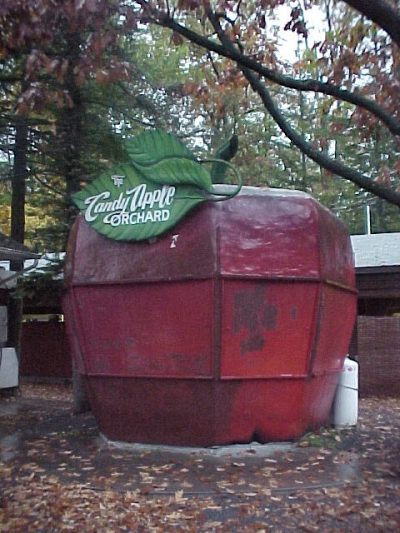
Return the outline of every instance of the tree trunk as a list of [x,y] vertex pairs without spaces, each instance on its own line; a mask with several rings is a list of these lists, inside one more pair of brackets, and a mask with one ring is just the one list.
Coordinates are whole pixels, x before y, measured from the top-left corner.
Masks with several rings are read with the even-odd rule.
[[28,127],[25,118],[17,118],[15,127],[14,162],[12,180],[11,222],[11,237],[18,242],[23,243],[25,234],[25,202],[26,180],[28,175],[27,164],[28,136]]
[[79,414],[90,410],[90,406],[88,398],[86,391],[85,384],[82,375],[78,371],[73,360],[72,365],[72,373],[73,395],[73,410],[75,414]]
[[[23,118],[17,118],[15,125],[14,161],[12,179],[11,221],[11,238],[20,243],[24,244],[25,228],[25,205],[26,179],[28,175],[27,155],[28,147],[28,130],[27,121]],[[15,295],[10,298],[9,309],[9,318],[8,345],[15,347],[18,359],[20,361],[21,332],[23,309],[23,301],[21,295]],[[23,261],[11,261],[10,266],[10,270],[17,271],[23,270],[24,266]]]
[[[66,197],[64,217],[65,228],[70,228],[78,212],[71,201],[71,196],[80,189],[80,182],[83,174],[82,163],[82,124],[85,111],[81,91],[75,80],[75,70],[78,66],[78,62],[80,54],[80,35],[72,34],[69,40],[69,64],[66,79],[66,88],[71,101],[70,107],[66,107],[61,111],[58,122],[59,142],[58,162],[60,173],[65,178],[66,188]],[[73,364],[73,393],[74,413],[80,413],[88,411],[90,407],[83,379]],[[68,232],[65,236],[65,247],[68,239]]]

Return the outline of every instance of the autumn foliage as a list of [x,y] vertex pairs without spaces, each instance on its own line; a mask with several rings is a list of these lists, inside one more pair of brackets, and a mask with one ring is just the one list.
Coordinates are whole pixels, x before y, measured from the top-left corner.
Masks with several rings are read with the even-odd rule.
[[[72,77],[77,86],[82,86],[88,78],[94,78],[101,83],[128,79],[131,65],[119,57],[118,50],[119,41],[122,33],[130,31],[134,25],[128,11],[121,8],[118,3],[105,0],[67,0],[57,3],[51,0],[4,0],[0,6],[0,59],[10,73],[9,81],[19,80],[23,86],[18,102],[18,113],[25,114],[30,110],[42,110],[49,101],[72,107],[73,103],[69,93],[64,86],[68,77]],[[7,76],[2,76],[0,82],[7,81]]]
[[[400,205],[400,194],[397,189],[399,180],[395,165],[391,171],[390,184],[379,175],[373,178],[337,159],[333,159],[323,150],[318,150],[291,126],[271,92],[271,83],[278,92],[283,88],[291,88],[301,92],[311,92],[331,97],[336,104],[349,103],[354,107],[350,119],[367,140],[383,125],[394,135],[396,146],[399,147],[400,124],[399,55],[400,36],[394,23],[400,24],[400,14],[396,3],[387,1],[367,2],[352,1],[332,3],[326,0],[308,0],[302,3],[282,0],[259,0],[250,4],[239,1],[180,0],[174,5],[168,2],[139,0],[135,2],[138,15],[145,24],[149,22],[171,29],[175,45],[181,45],[184,38],[205,50],[217,76],[216,92],[209,81],[197,88],[187,84],[186,90],[191,90],[202,103],[209,104],[211,94],[223,94],[225,88],[252,89],[259,97],[264,107],[284,134],[306,155],[328,172],[335,174],[396,205]],[[305,14],[308,9],[318,6],[329,27],[319,42],[315,43],[309,55],[289,67],[277,59],[273,28],[275,12],[284,5],[291,7],[289,18],[283,25],[283,31],[293,32],[306,41],[309,36]],[[226,111],[223,97],[217,99],[213,110],[222,116]],[[226,58],[226,63],[217,65],[217,58]],[[328,101],[327,113],[331,113],[334,105]],[[322,144],[321,138],[316,144]]]

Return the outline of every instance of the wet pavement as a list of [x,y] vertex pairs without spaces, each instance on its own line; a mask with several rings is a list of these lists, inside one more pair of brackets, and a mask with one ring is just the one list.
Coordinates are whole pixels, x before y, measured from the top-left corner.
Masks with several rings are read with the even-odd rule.
[[[196,531],[231,531],[238,527],[247,531],[319,530],[322,523],[324,531],[398,531],[400,527],[400,469],[398,460],[400,449],[400,399],[370,399],[360,401],[360,419],[358,427],[339,432],[329,428],[305,436],[299,443],[283,443],[279,445],[242,445],[208,448],[176,448],[140,445],[118,446],[109,442],[100,434],[92,413],[73,415],[70,390],[62,387],[37,387],[30,385],[22,388],[22,395],[17,398],[0,398],[0,480],[4,495],[0,502],[0,531],[47,531],[65,531],[64,513],[53,516],[51,511],[45,528],[35,514],[35,509],[24,498],[28,486],[34,501],[39,489],[49,495],[56,485],[58,491],[84,490],[89,502],[96,498],[114,498],[113,502],[134,496],[134,521],[123,526],[118,522],[113,525],[107,519],[95,529],[94,522],[83,530],[127,531],[167,531],[173,529]],[[165,516],[173,516],[172,522],[152,523],[144,513],[146,506],[158,501],[153,517],[160,517],[171,504],[181,509]],[[18,516],[18,501],[23,503],[23,507],[25,516]],[[320,523],[311,518],[319,517]]]

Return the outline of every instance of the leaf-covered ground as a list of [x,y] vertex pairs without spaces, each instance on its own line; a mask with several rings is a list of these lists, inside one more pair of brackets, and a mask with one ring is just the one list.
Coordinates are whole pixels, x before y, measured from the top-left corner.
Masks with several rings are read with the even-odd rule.
[[305,437],[298,443],[266,457],[258,446],[224,448],[221,452],[196,450],[186,453],[142,447],[119,449],[108,446],[100,436],[92,414],[73,416],[70,389],[65,387],[25,385],[19,398],[0,398],[0,532],[45,532],[72,531],[95,532],[132,531],[136,532],[201,531],[321,531],[381,532],[400,531],[400,399],[364,399],[360,401],[360,417],[357,429],[338,432],[328,428]]

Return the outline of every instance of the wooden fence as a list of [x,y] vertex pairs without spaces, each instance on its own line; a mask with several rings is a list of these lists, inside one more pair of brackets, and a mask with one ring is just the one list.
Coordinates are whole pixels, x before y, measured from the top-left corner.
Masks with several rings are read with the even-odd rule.
[[68,379],[72,377],[72,370],[71,357],[65,331],[65,326],[63,322],[41,322],[27,322],[23,323],[22,331],[20,371],[21,376],[33,378]]
[[359,364],[360,386],[360,396],[376,395],[383,396],[400,396],[400,317],[385,317],[359,316],[357,323],[357,359]]

